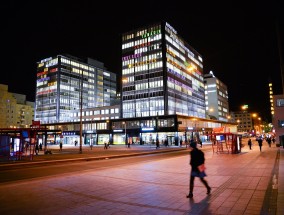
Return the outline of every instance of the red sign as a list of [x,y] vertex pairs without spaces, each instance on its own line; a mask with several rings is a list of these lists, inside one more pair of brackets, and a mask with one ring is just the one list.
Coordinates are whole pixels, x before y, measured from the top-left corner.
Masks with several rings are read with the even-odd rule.
[[32,125],[35,126],[40,126],[40,121],[36,121],[32,120]]

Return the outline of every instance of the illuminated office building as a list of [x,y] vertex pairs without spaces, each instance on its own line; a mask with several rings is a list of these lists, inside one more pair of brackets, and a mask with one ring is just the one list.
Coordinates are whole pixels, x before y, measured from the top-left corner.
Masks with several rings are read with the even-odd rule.
[[108,71],[101,62],[89,58],[85,61],[76,57],[70,56],[57,55],[57,56],[44,59],[37,63],[37,71],[35,107],[35,120],[39,121],[43,124],[63,122],[69,122],[73,121],[71,113],[75,110],[97,107],[108,106],[113,105],[110,103],[116,99],[116,74]]
[[201,55],[179,36],[177,32],[169,23],[162,22],[132,30],[123,34],[122,38],[122,114],[123,118],[127,118],[172,115],[191,116],[201,118],[205,118],[205,98],[203,76],[203,65]]
[[215,77],[212,71],[210,71],[210,73],[204,75],[205,89],[205,93],[206,113],[208,114],[209,118],[218,120],[223,121],[228,121],[229,112],[228,93],[227,87],[222,81]]

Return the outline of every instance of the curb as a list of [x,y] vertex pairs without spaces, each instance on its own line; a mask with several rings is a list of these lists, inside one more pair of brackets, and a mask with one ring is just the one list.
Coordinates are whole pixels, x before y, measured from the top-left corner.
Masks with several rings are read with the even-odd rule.
[[99,156],[95,157],[74,158],[64,159],[65,158],[54,160],[34,161],[29,161],[25,162],[19,161],[19,163],[9,163],[1,164],[0,162],[0,170],[7,170],[12,168],[15,169],[24,167],[35,166],[40,165],[40,166],[52,164],[59,164],[71,162],[77,162],[90,161],[99,160],[112,159],[124,157],[128,157],[145,155],[150,154],[170,153],[174,152],[179,151],[187,150],[189,148],[181,148],[179,149],[170,150],[152,151],[148,152],[132,153],[128,154],[112,155]]

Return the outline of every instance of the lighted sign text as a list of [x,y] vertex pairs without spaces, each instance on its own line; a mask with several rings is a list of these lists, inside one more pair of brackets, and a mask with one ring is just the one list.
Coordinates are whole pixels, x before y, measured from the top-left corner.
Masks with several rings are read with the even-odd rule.
[[142,53],[139,53],[137,54],[130,55],[123,57],[122,58],[123,61],[134,59],[137,58],[142,57]]
[[37,82],[41,82],[50,80],[50,77],[47,77],[39,79],[38,78]]
[[142,128],[142,131],[154,131],[154,128],[152,127],[148,128]]
[[50,70],[50,73],[58,71],[57,70],[57,68],[54,68]]
[[52,60],[52,57],[51,57],[41,60],[41,63],[48,62],[46,61]]
[[50,90],[41,91],[36,93],[38,95],[46,94],[50,93],[54,91],[54,89],[50,89]]
[[161,32],[161,30],[155,30],[153,31],[152,31],[148,33],[143,34],[142,37],[143,38],[149,37],[155,35],[162,33]]
[[113,132],[123,132],[123,130],[121,129],[115,129],[117,130],[113,130]]
[[41,72],[37,73],[37,76],[41,76],[47,74],[47,72],[45,71],[43,72]]
[[166,22],[166,27],[167,27],[176,34],[177,34],[177,32],[170,24]]
[[147,46],[151,45],[150,44],[150,42],[146,42],[148,43],[144,43],[139,45],[134,46],[135,49],[137,49]]

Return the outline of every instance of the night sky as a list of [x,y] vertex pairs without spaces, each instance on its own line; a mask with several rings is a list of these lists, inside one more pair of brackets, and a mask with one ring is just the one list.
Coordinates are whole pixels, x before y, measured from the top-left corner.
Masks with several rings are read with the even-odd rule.
[[1,83],[9,85],[9,91],[17,93],[26,94],[29,101],[34,101],[36,81],[36,63],[42,59],[66,53],[81,58],[91,57],[104,63],[108,70],[119,75],[121,70],[121,34],[135,28],[159,21],[166,21],[176,29],[178,34],[203,56],[204,74],[212,70],[216,77],[228,86],[230,111],[239,111],[242,104],[248,104],[250,112],[257,112],[265,119],[270,120],[270,113],[268,89],[268,83],[270,79],[274,86],[274,94],[282,94],[280,58],[277,40],[276,25],[279,29],[279,34],[282,43],[281,50],[284,56],[284,9],[280,4],[269,1],[264,4],[250,5],[245,4],[241,5],[227,3],[223,5],[187,2],[173,1],[170,5],[163,1],[148,2],[140,1],[120,1],[114,4],[115,1],[82,1],[11,1],[1,4],[1,32],[2,41],[1,46],[2,54]]

